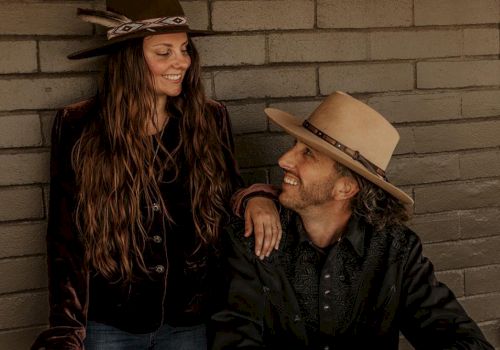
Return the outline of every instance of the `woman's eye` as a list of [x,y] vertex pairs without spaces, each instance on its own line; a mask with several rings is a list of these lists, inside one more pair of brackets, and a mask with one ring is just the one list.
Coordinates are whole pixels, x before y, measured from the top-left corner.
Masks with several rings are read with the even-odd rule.
[[168,56],[172,53],[171,52],[170,50],[166,51],[163,51],[157,52],[157,55],[162,56]]
[[313,152],[308,148],[307,148],[304,150],[304,154],[307,156],[313,156]]

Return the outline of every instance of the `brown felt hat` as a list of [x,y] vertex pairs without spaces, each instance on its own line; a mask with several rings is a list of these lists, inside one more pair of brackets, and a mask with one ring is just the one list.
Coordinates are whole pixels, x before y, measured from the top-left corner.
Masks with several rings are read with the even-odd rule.
[[78,9],[77,16],[87,22],[100,25],[109,28],[107,32],[107,40],[102,44],[98,46],[73,53],[67,56],[70,59],[79,59],[102,55],[106,54],[118,48],[126,41],[135,38],[139,38],[155,34],[185,32],[192,36],[212,34],[211,31],[193,30],[189,28],[188,22],[181,5],[178,0],[146,0],[142,1],[132,0],[106,0],[106,6],[107,10],[105,11],[86,9]]
[[381,115],[369,106],[345,93],[341,92],[335,92],[326,98],[309,117],[304,121],[278,109],[266,108],[265,112],[272,121],[302,142],[327,155],[384,190],[407,205],[413,205],[413,199],[404,192],[389,182],[385,176],[385,172],[399,139],[399,135],[396,129]]

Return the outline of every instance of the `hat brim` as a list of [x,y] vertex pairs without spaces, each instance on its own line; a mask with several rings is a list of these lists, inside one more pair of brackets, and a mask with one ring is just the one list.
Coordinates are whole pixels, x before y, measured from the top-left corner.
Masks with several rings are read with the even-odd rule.
[[157,28],[155,32],[146,31],[142,31],[108,40],[94,47],[87,49],[77,51],[68,55],[67,58],[72,60],[81,59],[104,55],[108,54],[117,50],[121,47],[128,41],[132,39],[141,38],[152,35],[171,33],[180,33],[185,32],[191,37],[211,35],[216,33],[212,31],[200,30],[193,30],[186,26],[180,26],[176,27]]
[[295,137],[302,142],[327,155],[384,190],[405,204],[410,206],[414,204],[413,199],[403,191],[386,181],[378,175],[374,174],[365,168],[362,164],[336,148],[324,140],[313,134],[302,126],[302,121],[298,118],[290,114],[280,110],[272,108],[266,108],[265,112],[272,121],[291,135]]

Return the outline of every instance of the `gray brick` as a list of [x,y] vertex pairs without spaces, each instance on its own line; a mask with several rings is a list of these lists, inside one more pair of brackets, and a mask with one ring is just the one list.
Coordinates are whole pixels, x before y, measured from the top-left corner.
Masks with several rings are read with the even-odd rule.
[[52,112],[42,112],[40,115],[41,126],[42,132],[43,146],[50,146],[51,140],[51,133],[54,120],[56,112],[50,111]]
[[375,32],[370,34],[371,59],[409,59],[433,57],[438,57],[461,56],[462,34],[459,30],[426,30],[424,31],[393,31]]
[[497,350],[500,348],[500,320],[495,320],[497,321],[492,321],[483,323],[479,325],[482,331],[486,338],[492,345],[496,347]]
[[468,29],[464,29],[464,55],[479,55],[498,54],[500,49],[499,42],[499,28],[472,28]]
[[357,0],[318,0],[318,26],[322,28],[356,28],[379,27],[406,27],[412,24],[412,0],[379,0],[375,1]]
[[424,254],[430,258],[434,265],[437,271],[465,268],[500,263],[500,254],[497,253],[500,248],[500,236],[494,237],[470,240],[440,243],[433,243],[424,245]]
[[476,86],[500,85],[500,60],[481,60],[479,61],[456,61],[434,62],[417,62],[417,84],[418,88],[450,88]]
[[378,63],[375,64],[339,65],[326,67],[320,67],[319,72],[321,94],[326,95],[338,90],[345,91],[350,93],[357,92],[373,92],[382,91],[409,90],[413,88],[414,79],[413,74],[413,66],[409,63]]
[[438,273],[437,271],[436,276],[439,281],[443,283],[452,290],[456,297],[460,297],[464,296],[464,275],[462,271],[443,271]]
[[47,275],[46,260],[45,256],[39,256],[37,257],[31,257],[12,259],[6,259],[0,260],[0,273],[3,277],[0,280],[0,294],[5,293],[11,293],[24,290],[43,288],[47,286]]
[[271,166],[270,175],[270,183],[276,185],[281,185],[283,177],[283,170],[277,165],[272,167]]
[[366,33],[342,32],[323,33],[301,33],[271,34],[269,37],[269,56],[271,62],[317,62],[368,60],[367,43],[368,38]]
[[484,91],[464,92],[462,95],[462,101],[463,115],[466,117],[478,117],[495,116],[500,115],[500,90],[494,90],[492,91]]
[[256,132],[264,132],[267,128],[267,119],[264,112],[265,104],[263,103],[253,103],[249,104],[226,105],[228,109],[232,122],[233,132],[237,134]]
[[415,127],[414,132],[417,152],[433,152],[490,147],[496,147],[500,145],[500,121],[485,121],[483,122],[475,122],[459,124],[445,124],[429,126]]
[[227,100],[254,97],[278,97],[301,96],[310,96],[316,94],[315,68],[267,68],[265,69],[248,69],[236,71],[222,71],[215,74],[215,84],[216,96],[221,99]]
[[413,132],[413,128],[409,127],[398,127],[397,130],[400,136],[400,139],[398,144],[394,152],[394,154],[403,154],[412,153],[414,152],[416,147],[415,142],[415,137]]
[[459,156],[455,154],[448,155],[436,155],[419,157],[403,158],[397,158],[392,160],[388,169],[388,176],[393,184],[400,185],[419,184],[459,179]]
[[441,25],[464,24],[498,23],[499,19],[499,11],[498,13],[499,4],[498,0],[477,0],[473,1],[465,0],[415,0],[414,6],[415,16],[415,25]]
[[310,0],[253,0],[251,1],[218,1],[213,3],[212,22],[213,29],[217,31],[232,31],[282,29],[298,29],[313,28],[314,22],[314,2]]
[[[291,114],[300,119],[305,119],[311,115],[321,102],[316,100],[314,101],[297,101],[281,102],[271,103],[268,107],[279,109],[283,111]],[[283,129],[274,123],[270,121],[269,123],[271,131],[283,131]]]
[[500,290],[500,265],[491,265],[489,266],[481,267],[470,269],[465,269],[465,290],[467,295],[483,294],[488,293],[492,293]]
[[42,196],[42,190],[38,187],[16,187],[14,188],[0,188],[0,221],[27,219],[39,219],[43,217]]
[[0,316],[0,329],[11,328],[26,327],[43,324],[48,321],[48,296],[46,292],[36,292],[32,293],[27,293],[4,296],[0,297]]
[[44,182],[48,182],[49,178],[49,154],[46,152],[42,153],[10,154],[0,154],[0,185],[13,185],[39,183]]
[[74,40],[40,41],[39,45],[40,59],[40,68],[42,72],[58,72],[81,71],[91,71],[102,70],[104,61],[103,55],[102,56],[80,60],[69,60],[66,55],[85,49],[98,46],[99,43],[104,40],[94,39]]
[[29,73],[37,71],[36,42],[34,41],[0,41],[0,52],[3,52],[0,56],[0,74],[19,73]]
[[[58,108],[81,99],[94,95],[96,88],[96,80],[90,77],[73,78],[52,78],[0,80],[0,107],[2,110],[33,109],[49,109]],[[22,100],[17,97],[23,96]]]
[[243,65],[257,65],[265,63],[265,37],[261,35],[253,35],[251,36],[211,36],[195,38],[195,44],[200,54],[201,62],[204,66],[220,66]]
[[194,29],[203,30],[207,30],[209,26],[209,16],[207,2],[205,1],[181,1],[181,4],[188,19],[190,28]]
[[250,185],[256,183],[266,183],[268,182],[268,178],[267,171],[264,169],[249,169],[247,170],[243,170],[242,169],[241,174],[245,182],[245,184]]
[[23,349],[29,349],[37,336],[39,334],[47,327],[42,327],[38,326],[36,327],[19,329],[4,331],[0,331],[0,349],[4,350]]
[[500,235],[500,208],[484,208],[476,210],[460,211],[460,222],[461,232],[460,236],[463,238],[473,238],[487,236]]
[[46,222],[29,222],[31,223],[0,224],[0,258],[13,257],[25,255],[45,254],[46,252],[45,236],[46,230]]
[[416,202],[416,213],[436,212],[448,210],[469,209],[491,206],[500,206],[500,198],[498,194],[500,190],[500,180],[491,180],[487,181],[463,182],[441,184],[415,188]]
[[471,318],[477,322],[487,321],[500,319],[500,293],[491,294],[481,295],[466,298],[460,301],[464,308],[471,317]]
[[415,348],[411,345],[407,339],[402,336],[400,336],[398,349],[401,350],[414,350]]
[[0,116],[0,148],[17,147],[23,147],[40,146],[42,142],[39,116],[35,114],[24,114],[20,115]]
[[87,2],[78,2],[68,1],[70,2],[48,3],[47,2],[41,3],[4,2],[0,14],[0,33],[4,34],[23,35],[88,35],[92,34],[92,25],[84,22],[76,17],[76,9],[79,7],[88,8],[92,6]]
[[292,145],[293,141],[291,137],[287,135],[275,134],[258,134],[254,135],[236,136],[236,153],[239,165],[243,168],[250,167],[254,167],[270,165],[276,165],[278,160],[282,153]]
[[212,82],[213,81],[212,74],[203,74],[202,78],[202,82],[205,92],[206,96],[210,98],[214,98],[215,92],[214,94]]
[[422,241],[426,243],[435,242],[440,242],[452,240],[458,240],[460,231],[459,220],[459,214],[456,212],[447,212],[443,213],[420,215],[414,216],[409,226],[413,230],[419,235]]
[[460,172],[463,179],[486,177],[500,176],[500,151],[484,151],[482,152],[468,153],[460,156]]
[[49,213],[48,214],[49,209],[49,205],[50,189],[50,185],[44,185],[42,186],[43,196],[43,205],[45,216],[46,217],[48,217]]
[[444,120],[460,118],[461,108],[461,100],[459,95],[455,93],[437,93],[433,94],[411,94],[379,96],[375,96],[368,99],[366,102],[390,121],[398,123],[403,122],[428,121]]

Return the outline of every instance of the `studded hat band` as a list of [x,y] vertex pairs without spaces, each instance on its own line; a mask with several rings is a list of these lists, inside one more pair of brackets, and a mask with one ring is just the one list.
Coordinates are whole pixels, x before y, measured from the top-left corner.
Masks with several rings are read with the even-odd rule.
[[318,137],[319,137],[333,146],[337,149],[341,151],[360,163],[369,171],[374,174],[381,176],[385,181],[389,182],[389,180],[387,179],[385,171],[381,169],[377,166],[368,160],[357,151],[353,150],[346,146],[336,140],[315,127],[307,120],[305,120],[302,125],[306,129]]
[[187,18],[183,16],[175,16],[173,17],[164,17],[152,19],[143,20],[139,21],[131,21],[110,29],[107,33],[108,40],[117,37],[130,34],[136,32],[146,30],[154,32],[156,28],[172,27],[179,26],[187,26],[188,24]]

